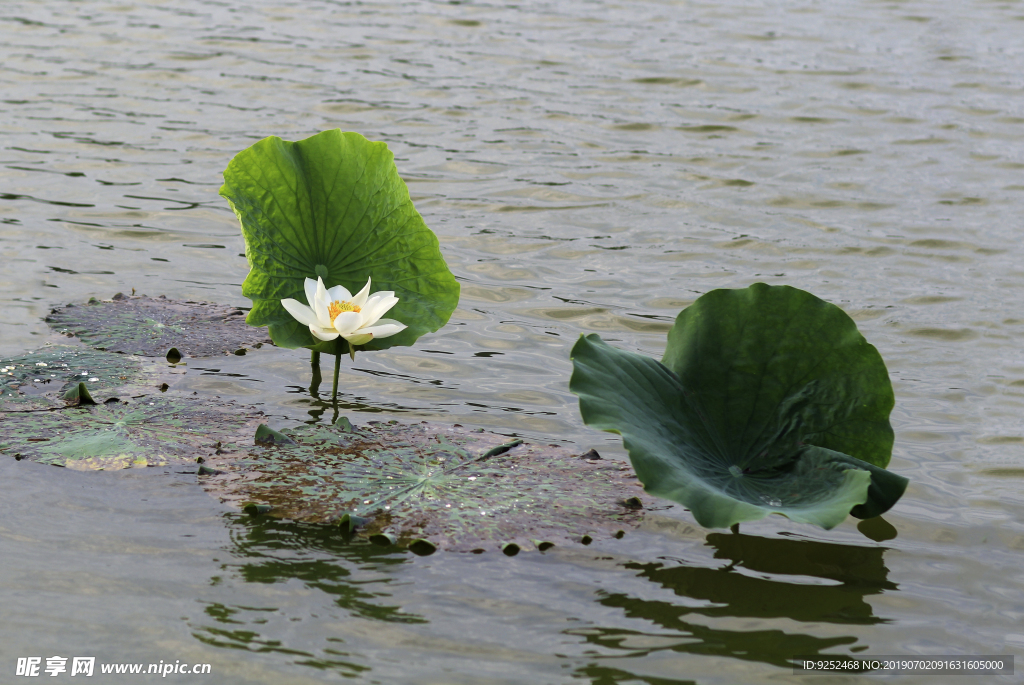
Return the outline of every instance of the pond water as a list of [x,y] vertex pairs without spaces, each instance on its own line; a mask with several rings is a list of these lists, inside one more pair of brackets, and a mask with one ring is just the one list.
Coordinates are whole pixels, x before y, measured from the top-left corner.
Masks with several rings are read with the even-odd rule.
[[[583,427],[569,385],[569,349],[581,333],[597,332],[614,345],[659,357],[674,315],[705,291],[762,282],[800,287],[845,308],[887,362],[896,393],[894,469],[913,482],[887,518],[899,536],[880,544],[863,537],[852,519],[830,532],[775,517],[731,533],[700,530],[679,506],[651,511],[644,530],[584,547],[518,555],[441,553],[426,557],[343,541],[324,529],[240,515],[206,494],[185,468],[88,473],[0,459],[0,670],[13,673],[17,656],[96,656],[97,662],[210,663],[213,676],[169,676],[167,682],[294,683],[686,683],[875,682],[870,675],[795,676],[785,660],[808,654],[1014,654],[1024,649],[1024,355],[1024,250],[1019,239],[1024,196],[1024,2],[910,0],[442,2],[6,0],[0,10],[2,144],[0,174],[0,354],[22,353],[51,339],[43,317],[56,305],[131,291],[248,306],[239,289],[247,270],[238,223],[216,191],[233,154],[268,134],[296,140],[336,126],[386,142],[462,288],[461,305],[448,326],[407,349],[361,355],[341,371],[342,410],[357,423],[383,418],[445,421],[626,459],[616,437]],[[308,355],[266,347],[246,356],[192,360],[178,388],[258,404],[276,428],[331,418],[308,390]],[[899,682],[946,682],[918,674]]]

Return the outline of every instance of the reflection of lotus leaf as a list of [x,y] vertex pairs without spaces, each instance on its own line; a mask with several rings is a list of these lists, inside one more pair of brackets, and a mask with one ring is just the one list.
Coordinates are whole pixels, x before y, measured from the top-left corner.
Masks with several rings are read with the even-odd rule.
[[319,522],[336,522],[346,514],[371,519],[359,532],[368,537],[379,533],[391,535],[402,545],[421,537],[444,549],[460,551],[489,548],[512,542],[527,548],[541,541],[560,544],[597,532],[609,535],[634,527],[642,517],[639,501],[626,502],[644,494],[628,466],[615,461],[581,459],[563,448],[529,446],[518,442],[501,445],[502,437],[425,425],[380,424],[359,428],[307,426],[284,432],[293,444],[258,445],[241,461],[226,457],[216,460],[217,468],[230,472],[205,479],[207,488],[228,501],[270,505],[272,514],[290,519]]
[[144,375],[143,365],[139,359],[125,355],[102,352],[80,347],[54,345],[17,357],[0,359],[0,408],[13,408],[21,404],[50,406],[70,388],[80,382],[86,382],[91,391],[102,390],[141,382]]
[[[642,633],[618,627],[603,628],[594,626],[570,631],[613,653],[629,655],[629,643],[642,642],[645,636],[658,636],[655,649],[686,654],[710,655],[790,667],[793,661],[857,642],[857,637],[842,634],[841,625],[871,625],[886,622],[885,618],[875,615],[866,597],[898,588],[889,578],[883,559],[885,548],[844,545],[811,540],[775,539],[735,534],[708,534],[707,545],[716,549],[713,557],[731,562],[722,568],[709,568],[676,562],[628,563],[624,566],[676,595],[661,599],[652,591],[637,597],[622,593],[605,593],[599,603],[655,626]],[[820,626],[823,622],[835,625],[825,636],[800,631],[799,626]],[[784,619],[780,627],[757,629],[763,619]],[[828,658],[846,658],[833,652]],[[724,618],[725,626],[714,624]]]
[[0,413],[0,453],[18,458],[83,470],[107,470],[141,466],[157,466],[172,463],[195,463],[197,457],[210,458],[221,448],[230,448],[229,443],[251,434],[257,414],[219,401],[214,402],[189,397],[157,395],[126,402],[112,401],[96,406],[71,407],[50,411],[21,411]]
[[46,319],[50,326],[62,332],[77,336],[87,344],[107,351],[162,357],[173,347],[192,357],[219,355],[232,352],[247,346],[253,347],[269,341],[264,331],[254,329],[244,324],[244,312],[234,307],[208,303],[172,301],[162,297],[128,296],[118,295],[111,301],[92,301],[84,305],[71,305],[55,309]]

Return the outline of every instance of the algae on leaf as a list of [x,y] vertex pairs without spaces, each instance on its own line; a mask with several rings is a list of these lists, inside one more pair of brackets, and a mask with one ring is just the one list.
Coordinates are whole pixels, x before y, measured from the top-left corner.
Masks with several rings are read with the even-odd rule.
[[386,144],[369,141],[357,133],[329,130],[296,143],[269,136],[236,155],[225,170],[221,195],[227,199],[241,224],[250,271],[243,284],[243,294],[254,302],[246,321],[252,326],[267,326],[276,345],[290,348],[303,347],[335,355],[350,350],[347,342],[319,340],[283,308],[281,301],[288,298],[313,306],[306,296],[305,279],[322,280],[326,289],[340,285],[355,293],[371,279],[374,290],[391,291],[400,301],[388,314],[407,327],[398,334],[357,345],[361,349],[378,350],[413,344],[418,337],[443,327],[458,303],[459,287],[440,253],[438,240],[415,209]]
[[82,470],[110,470],[142,466],[160,466],[172,463],[195,463],[198,457],[208,459],[230,448],[232,444],[250,435],[261,415],[258,411],[221,401],[174,395],[152,395],[124,401],[109,401],[95,406],[75,406],[57,410],[0,412],[0,454],[32,461]]
[[669,335],[663,362],[607,346],[596,334],[581,337],[572,350],[574,369],[569,388],[579,396],[581,413],[587,425],[621,434],[636,472],[648,492],[687,505],[700,525],[716,529],[778,513],[795,520],[833,528],[849,514],[867,519],[888,510],[903,494],[908,480],[886,470],[894,438],[888,419],[894,400],[887,370],[877,350],[863,339],[852,320],[839,308],[796,288],[757,284],[744,289],[711,291],[680,313]]
[[92,392],[105,391],[127,385],[138,385],[153,375],[152,370],[136,357],[93,350],[79,346],[51,345],[35,351],[13,357],[0,358],[0,410],[26,409],[31,406],[62,406],[65,393],[84,381]]
[[644,515],[638,499],[643,493],[627,465],[612,461],[583,459],[561,448],[531,446],[494,435],[426,425],[380,424],[355,428],[340,421],[333,426],[306,426],[280,432],[261,431],[261,440],[245,457],[225,456],[211,463],[226,473],[204,478],[205,487],[227,501],[250,506],[255,513],[269,504],[271,515],[302,521],[333,522],[364,537],[394,542],[424,553],[433,547],[455,551],[510,548],[532,549],[579,542],[589,531],[611,536],[621,530],[634,528]]
[[195,357],[229,354],[245,347],[258,347],[269,340],[264,334],[244,325],[244,312],[236,307],[200,302],[168,300],[164,297],[128,296],[118,294],[110,301],[91,300],[85,305],[68,305],[53,309],[46,322],[60,332],[77,337],[96,349],[163,358],[172,347],[184,354]]

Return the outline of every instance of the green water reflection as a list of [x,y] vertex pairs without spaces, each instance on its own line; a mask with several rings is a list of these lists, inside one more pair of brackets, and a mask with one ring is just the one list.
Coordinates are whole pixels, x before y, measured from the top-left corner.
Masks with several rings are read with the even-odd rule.
[[[232,532],[231,561],[222,565],[223,571],[248,583],[267,585],[300,581],[306,588],[318,591],[328,598],[327,604],[339,608],[344,617],[354,617],[389,623],[424,624],[426,620],[387,603],[388,593],[373,588],[390,582],[389,569],[405,562],[407,555],[366,544],[351,544],[335,527],[297,524],[265,517],[232,514],[225,517]],[[204,624],[192,632],[196,639],[210,646],[260,653],[272,652],[295,657],[294,664],[353,675],[369,670],[368,666],[358,663],[341,646],[344,640],[325,634],[319,654],[308,650],[291,648],[279,637],[280,627],[273,623],[277,615],[288,614],[295,609],[270,606],[230,605],[220,602],[206,602]],[[211,578],[212,586],[222,585],[224,576]],[[323,599],[315,603],[323,607]]]
[[[839,649],[857,652],[859,638],[824,626],[864,626],[888,623],[889,619],[876,615],[866,598],[897,589],[883,560],[887,548],[826,543],[792,536],[769,538],[743,534],[711,533],[704,539],[714,558],[724,562],[720,567],[673,561],[625,561],[617,566],[626,571],[615,590],[602,589],[591,595],[601,609],[618,609],[623,620],[610,625],[591,624],[557,632],[578,640],[578,651],[561,654],[573,678],[601,685],[630,682],[654,685],[697,682],[643,673],[649,663],[643,659],[657,653],[691,655],[703,669],[702,657],[723,657],[788,669],[797,656],[809,656]],[[332,526],[296,524],[265,517],[229,515],[232,560],[222,565],[223,572],[249,585],[301,584],[305,589],[320,591],[301,606],[258,606],[224,601],[222,594],[204,605],[204,616],[192,635],[201,642],[214,647],[284,655],[298,665],[354,676],[372,670],[362,651],[333,633],[323,620],[368,620],[372,632],[388,632],[387,625],[404,625],[419,636],[443,629],[442,618],[405,611],[389,590],[411,579],[400,569],[414,558],[409,554],[347,540]],[[318,648],[308,640],[289,647],[287,622],[299,620],[295,612],[309,610]],[[515,563],[507,560],[510,583],[531,582],[515,576]],[[405,587],[402,597],[429,592],[429,588]],[[585,604],[566,611],[584,615],[592,613]],[[218,575],[211,584],[220,585],[225,579]],[[468,557],[451,557],[456,565]],[[470,596],[480,588],[467,587]]]
[[[702,619],[742,618],[753,619],[787,619],[808,624],[823,623],[865,625],[889,622],[875,614],[864,597],[898,588],[889,579],[883,560],[885,548],[852,546],[808,540],[772,539],[747,535],[714,533],[707,536],[706,545],[715,549],[714,558],[730,561],[719,569],[659,563],[625,563],[625,567],[678,596],[699,601],[682,604],[669,600],[644,599],[625,593],[600,593],[600,605],[621,609],[628,618],[638,619],[659,630],[628,630],[620,628],[589,628],[569,631],[601,649],[605,658],[616,659],[616,672],[622,674],[622,658],[643,657],[661,650],[699,655],[728,657],[789,668],[795,657],[819,654],[825,650],[858,642],[855,636],[818,637],[812,634],[779,629],[729,630],[707,625]],[[576,674],[591,678],[594,683],[614,683],[626,678],[591,664]],[[629,676],[651,684],[669,681]]]
[[593,685],[616,685],[620,683],[643,683],[647,685],[695,685],[696,681],[692,680],[680,680],[634,674],[623,670],[605,667],[594,664],[590,664],[578,670],[573,674],[580,678],[589,678]]
[[234,525],[232,553],[243,562],[232,567],[248,583],[277,583],[295,579],[334,598],[334,604],[355,616],[389,622],[424,623],[426,619],[403,613],[398,607],[383,605],[377,600],[389,594],[364,589],[367,571],[377,577],[376,582],[387,584],[390,580],[387,570],[405,563],[409,555],[368,544],[352,543],[342,535],[337,527],[298,524],[267,517],[250,517],[243,515],[230,515]]

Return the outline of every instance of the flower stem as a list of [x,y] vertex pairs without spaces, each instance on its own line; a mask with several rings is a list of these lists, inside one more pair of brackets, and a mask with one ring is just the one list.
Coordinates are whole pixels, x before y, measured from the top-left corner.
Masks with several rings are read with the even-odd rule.
[[337,411],[337,393],[340,365],[340,359],[342,351],[340,342],[341,338],[337,338],[339,342],[336,342],[335,353],[335,363],[333,379],[332,394],[332,403]]
[[309,389],[310,393],[313,397],[318,397],[318,389],[322,381],[322,377],[320,367],[320,353],[316,351],[311,351],[311,384]]
[[337,400],[337,392],[339,375],[340,363],[340,355],[335,355],[335,364],[333,377],[332,394],[332,403],[336,404]]

